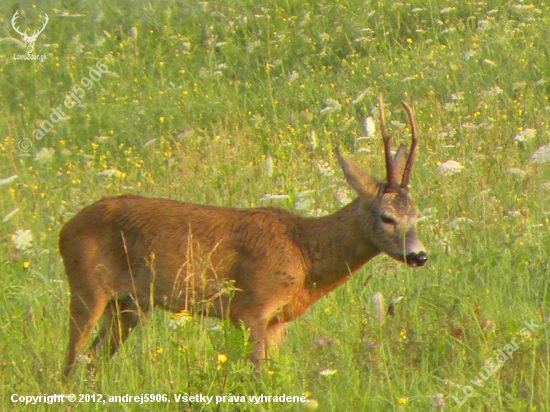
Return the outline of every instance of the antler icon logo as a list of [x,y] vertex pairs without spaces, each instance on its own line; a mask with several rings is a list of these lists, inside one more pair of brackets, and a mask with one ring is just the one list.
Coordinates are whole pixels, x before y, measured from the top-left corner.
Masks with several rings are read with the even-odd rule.
[[26,29],[24,33],[20,31],[19,27],[16,26],[16,20],[20,17],[18,11],[16,11],[11,20],[12,26],[15,31],[20,34],[26,46],[27,54],[31,54],[34,50],[35,44],[37,38],[44,30],[49,20],[48,14],[44,13],[44,22],[42,28],[39,30],[35,30],[32,35],[28,35]]

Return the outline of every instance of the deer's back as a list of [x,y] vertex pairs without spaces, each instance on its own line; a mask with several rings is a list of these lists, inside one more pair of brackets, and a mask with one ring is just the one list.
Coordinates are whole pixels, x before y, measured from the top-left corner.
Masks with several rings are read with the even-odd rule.
[[113,198],[104,198],[82,210],[61,229],[59,247],[65,263],[70,284],[92,283],[110,293],[130,293],[131,288],[148,291],[154,276],[157,291],[161,295],[190,288],[219,290],[224,282],[232,279],[238,288],[253,294],[268,294],[275,281],[287,285],[303,282],[300,276],[305,270],[300,250],[293,240],[302,218],[287,211],[273,208],[237,209],[193,204],[164,199],[154,199],[135,196],[121,196]]

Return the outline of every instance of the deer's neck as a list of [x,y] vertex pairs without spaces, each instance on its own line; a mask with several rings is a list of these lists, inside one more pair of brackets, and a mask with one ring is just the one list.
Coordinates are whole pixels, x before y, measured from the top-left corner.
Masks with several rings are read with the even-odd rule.
[[357,209],[360,205],[357,199],[334,214],[320,218],[307,220],[304,225],[302,234],[305,240],[303,247],[306,257],[310,264],[309,286],[333,289],[347,280],[350,275],[359,269],[371,259],[379,254],[380,250],[375,247],[366,234],[360,231],[356,216],[368,219],[363,212],[357,213]]

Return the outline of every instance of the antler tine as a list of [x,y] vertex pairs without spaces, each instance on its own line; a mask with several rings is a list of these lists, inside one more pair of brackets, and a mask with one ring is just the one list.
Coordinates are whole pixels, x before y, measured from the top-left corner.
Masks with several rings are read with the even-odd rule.
[[394,132],[388,134],[385,124],[385,119],[383,97],[382,93],[379,94],[380,129],[383,139],[386,165],[387,177],[387,185],[389,189],[395,187],[395,177],[393,167],[391,152],[391,139],[393,136]]
[[411,131],[412,140],[410,152],[406,163],[401,184],[401,188],[407,188],[409,183],[410,178],[413,165],[417,150],[417,143],[418,141],[416,125],[413,115],[412,110],[405,102],[402,102],[402,106],[407,116],[410,125]]
[[37,29],[33,31],[33,35],[30,37],[34,38],[38,37],[38,35],[42,33],[44,30],[49,21],[49,17],[45,12],[44,14],[44,20],[45,20],[41,29]]
[[44,13],[45,20],[43,25],[39,32],[37,33],[39,34],[43,32],[45,28],[49,21],[49,15],[48,17],[47,13]]
[[20,12],[16,11],[13,16],[12,19],[11,24],[12,22],[12,26],[17,33],[23,36],[24,34],[25,36],[26,32],[24,33],[21,32],[18,26],[16,26],[16,22],[19,17],[19,13]]

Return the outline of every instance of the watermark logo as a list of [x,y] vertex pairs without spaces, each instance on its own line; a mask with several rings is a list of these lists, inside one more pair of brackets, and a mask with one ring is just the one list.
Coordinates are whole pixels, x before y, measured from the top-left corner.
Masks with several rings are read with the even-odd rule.
[[[519,347],[519,345],[516,341],[516,339],[512,339],[509,343],[497,351],[497,355],[486,360],[483,366],[483,372],[479,372],[475,378],[469,382],[478,387],[482,387],[484,382],[486,381],[501,368]],[[468,385],[461,388],[463,389],[464,399],[458,399],[455,395],[451,396],[456,403],[461,406],[467,401],[469,397],[473,396],[475,392],[473,386]],[[529,336],[530,334],[527,328],[533,333],[541,326],[532,320],[529,322],[525,321],[524,324],[528,327],[520,329],[520,336]],[[521,338],[520,343],[524,342],[526,338]]]
[[17,20],[20,16],[18,11],[16,11],[13,16],[11,22],[13,28],[21,37],[25,44],[27,55],[14,55],[15,60],[44,60],[46,56],[44,55],[36,55],[32,54],[34,50],[36,41],[38,37],[44,30],[49,21],[48,15],[44,12],[44,21],[41,29],[35,30],[32,35],[27,35],[27,29],[23,33],[17,25]]

